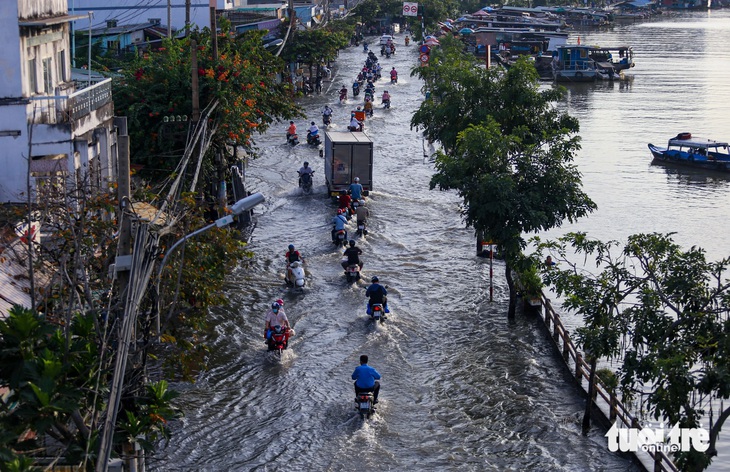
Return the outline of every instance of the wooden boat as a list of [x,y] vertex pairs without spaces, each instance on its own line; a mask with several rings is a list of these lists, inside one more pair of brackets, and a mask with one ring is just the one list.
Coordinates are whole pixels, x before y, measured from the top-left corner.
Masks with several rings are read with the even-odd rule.
[[591,46],[579,45],[565,45],[557,47],[552,62],[552,67],[554,80],[558,82],[591,82],[596,81],[599,77],[596,67],[596,63],[590,56]]
[[669,140],[666,148],[661,148],[648,143],[648,146],[653,156],[653,162],[669,163],[698,168],[730,172],[730,156],[727,143],[704,138],[694,137],[689,133],[681,133]]

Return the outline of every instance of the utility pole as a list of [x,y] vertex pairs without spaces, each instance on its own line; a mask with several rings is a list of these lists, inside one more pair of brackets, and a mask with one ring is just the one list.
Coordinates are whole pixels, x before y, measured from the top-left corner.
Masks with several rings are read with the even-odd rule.
[[169,40],[172,36],[171,21],[171,0],[167,0],[167,36]]
[[218,57],[217,31],[216,10],[216,0],[210,0],[210,25],[211,31],[212,49],[213,61],[217,61]]
[[187,36],[189,32],[190,24],[190,22],[191,0],[186,0],[185,5],[185,34],[187,38]]

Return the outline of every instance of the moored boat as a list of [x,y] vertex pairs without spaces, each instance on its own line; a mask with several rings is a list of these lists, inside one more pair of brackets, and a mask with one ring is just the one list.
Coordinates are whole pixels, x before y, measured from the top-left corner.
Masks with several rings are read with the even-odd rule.
[[650,143],[648,146],[653,156],[653,162],[669,163],[698,168],[730,172],[730,155],[728,151],[728,143],[693,136],[689,133],[681,133],[669,140],[666,148],[657,147]]

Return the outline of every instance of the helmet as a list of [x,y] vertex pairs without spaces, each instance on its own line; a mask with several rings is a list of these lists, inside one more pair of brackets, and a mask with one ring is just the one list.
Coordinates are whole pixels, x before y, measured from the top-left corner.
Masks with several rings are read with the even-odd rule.
[[355,177],[354,180],[354,182],[358,182],[360,181],[359,177]]
[[289,250],[292,251],[295,249],[295,246],[291,244],[288,247]]
[[338,209],[338,212],[337,210],[338,215],[341,214],[343,214],[345,210],[343,209]]
[[305,161],[303,165],[305,166],[305,167],[309,165],[308,161]]
[[290,121],[290,124],[294,124],[294,122],[292,121]]
[[373,276],[371,279],[371,282],[374,283],[378,282],[379,280],[377,276]]
[[271,306],[271,309],[275,311],[279,309],[280,307],[280,306],[277,302],[273,302]]
[[366,200],[362,199],[360,200],[359,201],[359,205],[361,206],[365,206],[365,201]]
[[393,67],[392,70],[395,71],[395,67]]
[[277,299],[275,303],[276,303],[283,307],[284,303],[285,302],[281,299]]
[[311,125],[315,125],[315,122],[313,121],[312,120]]
[[356,243],[356,241],[355,240],[351,240],[350,239],[349,244],[351,247],[355,247]]

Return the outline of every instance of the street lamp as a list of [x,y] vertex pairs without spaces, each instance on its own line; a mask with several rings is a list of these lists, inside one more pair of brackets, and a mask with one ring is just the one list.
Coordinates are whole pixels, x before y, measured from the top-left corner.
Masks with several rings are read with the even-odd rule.
[[157,335],[160,336],[160,302],[159,289],[161,281],[161,275],[168,258],[178,246],[189,239],[206,231],[214,227],[224,227],[234,222],[234,217],[243,213],[251,210],[257,205],[264,202],[265,198],[261,193],[257,192],[238,201],[230,207],[231,213],[223,217],[216,220],[212,223],[197,230],[185,236],[176,242],[167,250],[158,270],[156,281],[157,304],[158,304],[156,325],[157,331]]

